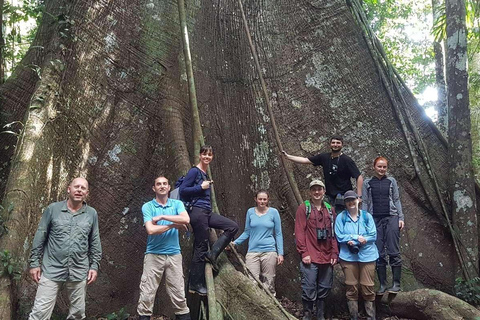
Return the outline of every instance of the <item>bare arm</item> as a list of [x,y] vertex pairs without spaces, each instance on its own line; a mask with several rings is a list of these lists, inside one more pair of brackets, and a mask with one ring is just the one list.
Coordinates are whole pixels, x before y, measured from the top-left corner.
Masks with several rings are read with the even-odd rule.
[[177,215],[163,215],[157,216],[152,218],[152,222],[155,223],[161,220],[169,221],[174,223],[175,224],[180,224],[184,225],[189,223],[190,222],[190,218],[187,212],[185,211]]
[[284,151],[282,151],[283,156],[289,160],[295,162],[295,163],[304,164],[312,164],[312,163],[308,158],[304,157],[290,155],[288,154]]
[[175,224],[163,225],[157,225],[155,224],[151,221],[147,221],[145,224],[145,226],[147,234],[152,235],[157,235],[162,234],[166,232],[171,229],[175,228],[176,225]]

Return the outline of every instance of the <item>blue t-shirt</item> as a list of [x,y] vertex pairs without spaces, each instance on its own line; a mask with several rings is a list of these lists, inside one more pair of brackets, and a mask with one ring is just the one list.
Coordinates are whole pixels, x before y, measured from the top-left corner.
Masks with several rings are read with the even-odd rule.
[[255,208],[253,207],[248,210],[246,216],[245,231],[233,242],[237,245],[242,244],[247,238],[249,241],[248,252],[276,252],[280,255],[284,255],[283,246],[283,239],[280,216],[278,210],[274,208],[269,208],[266,214],[260,216],[255,213]]
[[[363,210],[359,210],[359,215],[357,220],[353,221],[348,211],[345,210],[338,214],[335,223],[335,235],[339,244],[340,249],[339,258],[345,261],[354,262],[371,262],[376,260],[379,256],[377,248],[375,243],[376,239],[376,226],[371,214]],[[348,247],[348,241],[353,241],[360,249],[357,254],[351,253]],[[360,245],[358,238],[359,235],[363,236],[366,240],[365,245]]]
[[[156,235],[148,235],[147,244],[147,248],[145,254],[175,255],[180,253],[180,247],[179,242],[178,229],[173,228],[163,233]],[[160,204],[154,199],[146,203],[142,207],[142,209],[144,224],[152,220],[153,217],[161,215],[176,215],[186,211],[182,202],[174,199],[168,199],[166,205],[164,206]],[[159,220],[156,225],[168,225],[173,223],[165,220]]]

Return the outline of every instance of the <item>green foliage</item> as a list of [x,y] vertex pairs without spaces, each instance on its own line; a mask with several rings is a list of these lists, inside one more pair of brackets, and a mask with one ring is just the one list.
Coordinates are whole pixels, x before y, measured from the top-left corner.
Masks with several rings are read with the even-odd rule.
[[432,17],[430,1],[398,0],[366,0],[363,1],[367,16],[370,22],[372,28],[383,45],[388,58],[408,85],[415,94],[421,93],[427,87],[435,84],[434,56],[432,40],[429,34]]
[[466,302],[475,306],[480,305],[480,277],[476,277],[466,282],[463,278],[460,277],[456,279],[455,289],[455,293],[458,298]]
[[1,270],[0,276],[7,276],[11,278],[13,280],[17,280],[21,278],[21,270],[19,265],[11,255],[9,251],[7,250],[2,251],[4,252],[0,252],[0,262],[2,267]]
[[114,313],[107,314],[105,317],[105,319],[110,320],[126,320],[130,316],[129,314],[125,312],[124,308],[122,308],[117,312],[119,313],[112,312]]
[[23,0],[20,6],[14,6],[7,2],[4,4],[3,11],[4,20],[3,21],[4,39],[5,43],[3,49],[2,55],[4,60],[0,62],[4,65],[7,75],[10,74],[21,60],[27,51],[35,36],[44,8],[44,0]]

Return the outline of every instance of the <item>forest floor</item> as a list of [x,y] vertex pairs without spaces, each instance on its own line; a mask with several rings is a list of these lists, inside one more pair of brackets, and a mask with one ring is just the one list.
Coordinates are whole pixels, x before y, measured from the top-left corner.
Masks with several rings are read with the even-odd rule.
[[[291,301],[286,298],[282,298],[278,301],[280,301],[283,307],[290,313],[298,319],[302,319],[303,313],[303,308],[300,302]],[[394,317],[387,316],[377,315],[377,320],[409,320],[411,319],[400,318],[393,316]],[[348,314],[341,314],[335,317],[325,318],[332,320],[348,320],[349,318]],[[151,320],[174,320],[166,316],[152,316]],[[127,320],[138,320],[138,316],[130,316]],[[359,320],[363,320],[366,319],[366,315],[360,314]],[[101,318],[97,320],[109,320],[106,318]],[[227,318],[224,320],[231,320]],[[312,319],[316,319],[315,317]]]

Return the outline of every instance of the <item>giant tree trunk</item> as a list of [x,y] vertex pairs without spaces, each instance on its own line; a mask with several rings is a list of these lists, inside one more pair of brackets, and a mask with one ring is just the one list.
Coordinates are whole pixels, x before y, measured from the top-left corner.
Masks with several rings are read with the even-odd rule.
[[[3,214],[10,231],[0,239],[0,247],[9,249],[25,266],[32,238],[43,209],[50,202],[63,199],[66,185],[73,176],[84,175],[90,182],[90,204],[98,210],[104,254],[98,280],[88,291],[88,315],[100,315],[126,307],[131,313],[135,311],[146,239],[142,224],[141,205],[152,198],[151,183],[159,173],[165,173],[172,183],[193,164],[192,122],[189,108],[176,1],[139,0],[71,1],[51,0],[46,10],[59,19],[44,21],[38,41],[47,49],[37,60],[41,70],[41,80],[33,74],[11,79],[0,88],[6,106],[25,117],[26,124],[11,165],[4,205],[14,204],[12,210]],[[248,0],[243,4],[264,71],[282,141],[288,153],[309,155],[326,149],[329,137],[335,133],[345,136],[345,151],[368,176],[374,156],[381,154],[389,158],[391,174],[399,181],[407,228],[401,239],[406,268],[414,275],[405,281],[405,289],[423,285],[451,291],[454,279],[454,251],[449,233],[438,219],[441,209],[423,163],[415,170],[406,139],[412,133],[403,131],[380,79],[360,29],[356,24],[346,3],[341,1]],[[212,166],[219,207],[222,214],[244,225],[246,209],[252,205],[252,190],[265,187],[270,191],[272,203],[281,212],[287,261],[277,269],[277,294],[300,300],[298,269],[299,259],[294,246],[294,198],[279,162],[274,139],[236,1],[202,1],[187,1],[187,12],[201,121],[206,142],[215,146],[215,159]],[[220,301],[231,310],[242,309],[248,319],[261,313],[264,296],[252,302],[248,280],[233,271],[220,273],[215,280]],[[432,130],[431,124],[406,90],[407,109],[426,144],[442,193],[447,191],[447,177],[442,171],[447,163],[446,148]],[[17,318],[22,319],[31,307],[35,286],[24,279],[16,284]],[[321,170],[308,166],[295,166],[294,173],[301,190],[306,190],[311,177],[321,176]],[[0,312],[7,316],[13,308],[7,304],[9,280],[4,278],[0,290]],[[183,235],[182,248],[186,266],[190,258],[189,240]],[[27,88],[19,104],[12,92]],[[65,39],[58,31],[66,25],[70,31]],[[11,150],[15,144],[1,139],[0,148],[9,145]],[[60,300],[60,311],[66,306]]]

